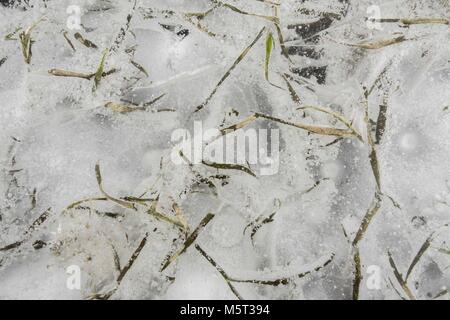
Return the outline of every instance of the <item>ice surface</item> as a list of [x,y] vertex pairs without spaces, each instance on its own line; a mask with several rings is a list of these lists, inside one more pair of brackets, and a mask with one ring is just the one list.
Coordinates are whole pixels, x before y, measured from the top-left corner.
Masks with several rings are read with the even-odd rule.
[[[448,24],[426,19],[450,16],[449,1],[402,0],[398,1],[300,1],[212,0],[135,0],[121,1],[94,0],[32,1],[0,8],[0,299],[82,299],[91,298],[136,299],[256,299],[449,299],[450,278],[450,234],[448,229],[450,210],[450,113]],[[248,118],[256,112],[270,117],[251,119],[243,129],[279,130],[279,156],[276,174],[262,175],[264,163],[244,163],[232,168],[228,162],[175,164],[172,160],[174,131],[181,130],[196,140],[195,123],[201,121],[203,128],[223,130]],[[354,130],[359,136],[336,137],[301,129],[288,123]],[[30,64],[25,63],[19,34],[44,17],[31,32],[32,55]],[[265,80],[266,42],[270,32],[276,42],[268,64],[270,81]],[[92,75],[90,80],[49,74],[53,69]],[[420,23],[370,21],[366,18],[423,19]],[[106,63],[97,88],[93,82],[106,48]],[[77,31],[98,48],[87,47],[75,38]],[[79,30],[69,23],[80,8]],[[380,46],[380,42],[403,36],[402,41]],[[163,271],[161,267],[169,256],[176,257]],[[109,102],[122,106],[122,110],[104,107]],[[201,225],[208,213],[215,214],[211,221]],[[185,239],[198,230],[193,244]],[[266,135],[266,147],[276,135]],[[362,276],[358,284],[358,257]],[[231,292],[227,280],[239,294]],[[397,267],[402,279],[393,274]],[[254,39],[264,27],[261,38]]]

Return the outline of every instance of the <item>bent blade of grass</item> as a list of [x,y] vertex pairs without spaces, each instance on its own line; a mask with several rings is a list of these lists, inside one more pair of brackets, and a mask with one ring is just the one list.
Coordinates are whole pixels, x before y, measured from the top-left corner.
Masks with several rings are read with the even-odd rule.
[[48,71],[48,73],[54,76],[63,77],[71,77],[80,78],[84,79],[89,80],[92,78],[92,74],[81,73],[77,72],[68,71],[60,69],[52,69]]

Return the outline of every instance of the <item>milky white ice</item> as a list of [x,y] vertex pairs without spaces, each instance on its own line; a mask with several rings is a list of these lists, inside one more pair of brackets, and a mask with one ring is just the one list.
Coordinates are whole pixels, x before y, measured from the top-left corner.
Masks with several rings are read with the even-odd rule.
[[[0,299],[445,299],[449,300],[450,274],[450,89],[450,29],[446,20],[436,20],[450,15],[450,3],[445,0],[354,1],[350,0],[317,1],[195,0],[45,0],[29,0],[0,7]],[[174,133],[195,137],[195,122],[216,131],[218,142],[241,132],[267,132],[263,141],[242,139],[230,150],[241,150],[235,157],[213,157],[191,162],[177,149]],[[269,167],[259,157],[270,158],[271,174],[262,174]],[[173,161],[174,150],[183,161]]]

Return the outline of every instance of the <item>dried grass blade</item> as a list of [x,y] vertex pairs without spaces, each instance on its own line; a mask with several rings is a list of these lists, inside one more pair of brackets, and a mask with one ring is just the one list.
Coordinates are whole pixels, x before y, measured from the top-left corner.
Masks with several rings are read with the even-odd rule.
[[68,211],[69,210],[73,209],[81,204],[88,202],[95,201],[108,201],[108,198],[104,197],[99,197],[95,198],[90,198],[81,200],[73,203],[66,207],[63,211],[64,212]]
[[349,137],[354,136],[353,132],[346,130],[336,128],[326,127],[315,126],[302,124],[298,124],[294,123],[274,117],[259,113],[255,113],[256,118],[263,118],[277,122],[283,124],[299,128],[307,131],[313,133],[323,135],[327,135],[343,137]]
[[6,35],[4,39],[6,40],[4,41],[9,41],[17,40],[19,39],[13,37],[23,28],[19,27],[15,29],[16,30]]
[[5,57],[1,59],[0,62],[0,67],[7,61],[8,57]]
[[355,237],[352,243],[352,244],[355,248],[363,238],[371,222],[381,207],[381,195],[377,192],[376,192],[372,201],[371,205],[367,211],[363,219]]
[[111,111],[123,114],[129,113],[137,111],[143,111],[146,109],[142,107],[133,107],[126,105],[113,102],[109,102],[105,104],[105,108],[110,109]]
[[370,155],[369,153],[370,162],[374,177],[376,181],[377,188],[377,192],[381,192],[381,179],[380,170],[376,146],[373,140],[372,135],[372,130],[371,121],[369,117],[369,104],[368,99],[370,94],[364,87],[364,96],[365,98],[364,103],[365,113],[364,120],[366,124],[367,132],[367,141],[370,147]]
[[167,222],[179,228],[183,231],[184,231],[184,227],[182,223],[177,219],[175,219],[171,217],[158,212],[157,207],[158,199],[154,201],[153,202],[150,208],[147,212],[149,214],[155,217],[156,219]]
[[397,289],[393,283],[390,277],[388,278],[389,280],[389,282],[392,287],[397,294],[400,298],[402,300],[406,300],[402,295]]
[[236,170],[241,171],[250,175],[254,177],[256,177],[256,175],[248,168],[242,165],[235,164],[217,163],[202,161],[202,164],[207,165],[205,166],[211,167],[216,169],[225,170]]
[[25,62],[25,63],[30,64],[32,55],[32,43],[30,35],[29,35],[24,32],[23,32],[19,34],[19,38],[21,43],[22,52]]
[[236,124],[220,130],[221,134],[224,135],[234,132],[240,129],[245,127],[256,120],[258,118],[254,115],[252,115],[250,116],[244,120]]
[[[274,219],[273,219],[276,214],[276,212],[274,212],[268,217],[267,217],[260,222],[253,223],[253,227],[250,236],[253,246],[254,244],[254,238],[256,234],[260,229],[260,228],[266,224],[270,223],[274,221]],[[244,232],[245,234],[245,229]]]
[[[100,211],[96,209],[92,208],[88,206],[78,206],[74,207],[74,210],[79,210],[92,212],[102,217],[107,217],[115,219],[116,218],[125,216],[121,213],[110,212],[104,211]],[[105,200],[107,200],[106,197]]]
[[405,281],[404,281],[402,276],[397,267],[390,252],[388,250],[389,261],[394,273],[394,275],[404,291],[408,297],[412,300],[416,300],[412,292]]
[[189,226],[187,220],[178,204],[174,202],[172,206],[173,209],[177,218],[183,226],[184,229],[186,234],[189,233]]
[[89,48],[98,49],[98,46],[91,41],[85,38],[78,32],[74,34],[74,38],[77,40],[86,47]]
[[143,238],[134,252],[127,263],[121,271],[117,279],[118,286],[121,282],[133,265],[139,256],[142,250],[145,246],[147,242],[148,237],[147,233],[144,238]]
[[277,33],[280,46],[282,53],[286,58],[289,62],[292,62],[288,53],[288,51],[286,48],[283,35],[280,27],[278,22],[274,23]]
[[357,137],[362,143],[363,139],[361,135],[352,125],[350,121],[340,114],[331,110],[322,107],[314,106],[305,106],[297,109],[298,110],[311,109],[331,115],[333,117],[342,123],[349,129],[353,132],[356,137]]
[[449,19],[441,18],[418,18],[410,19],[390,18],[383,18],[379,19],[368,19],[368,21],[370,21],[382,23],[400,23],[406,25],[429,24],[439,24],[450,25],[450,21]]
[[287,86],[292,100],[295,103],[300,105],[301,104],[301,100],[299,96],[295,90],[285,74],[281,76],[282,77],[286,83]]
[[387,105],[385,104],[381,105],[380,106],[379,113],[377,121],[376,130],[376,144],[379,144],[385,131],[387,118],[386,116],[387,112]]
[[52,69],[48,71],[48,73],[54,76],[63,77],[69,77],[80,78],[84,79],[89,80],[92,78],[92,74],[88,74],[76,72],[68,71],[60,69]]
[[345,44],[353,47],[357,47],[362,49],[373,50],[379,49],[393,45],[401,43],[407,40],[404,36],[400,36],[390,39],[382,40],[375,42],[365,42],[357,44]]
[[198,106],[194,112],[197,112],[201,110],[208,105],[209,102],[213,97],[216,93],[219,88],[231,74],[231,73],[236,67],[245,57],[262,36],[266,28],[264,27],[263,27],[256,37],[251,43],[250,45],[246,47],[236,60],[234,62],[232,65],[222,77],[217,84],[211,93],[206,99],[204,103],[202,105]]
[[0,248],[0,252],[3,251],[7,251],[18,248],[19,247],[28,240],[32,233],[41,225],[46,221],[49,216],[51,212],[51,208],[49,208],[41,214],[28,228],[23,234],[23,239],[19,241],[17,241],[4,247]]
[[272,33],[269,31],[267,35],[266,44],[266,50],[265,55],[266,53],[265,60],[265,78],[268,82],[269,80],[269,70],[270,60],[273,48],[274,48],[274,41]]
[[98,87],[103,76],[106,59],[107,55],[108,55],[109,51],[108,49],[105,49],[104,54],[103,52],[102,58],[98,67],[97,71],[95,72],[94,79],[94,84],[93,91],[95,91]]
[[64,37],[66,41],[72,49],[74,51],[76,51],[76,49],[73,44],[71,40],[70,40],[68,36],[68,32],[66,31],[63,32],[63,37]]
[[171,256],[165,261],[160,270],[161,272],[163,271],[174,261],[190,247],[195,241],[200,233],[205,227],[214,217],[215,215],[211,213],[208,213],[202,220],[197,227],[192,233],[186,240],[184,244],[182,249]]
[[443,290],[433,297],[433,301],[434,300],[444,296],[449,293],[448,289],[445,289]]
[[121,271],[116,281],[117,282],[117,286],[113,289],[106,293],[100,294],[94,294],[87,298],[90,300],[106,300],[110,299],[113,294],[117,291],[123,279],[131,268],[139,256],[142,250],[145,246],[147,241],[148,235],[147,233],[144,238],[141,241],[139,245],[130,258],[127,264]]
[[212,257],[211,257],[197,244],[196,243],[195,247],[198,252],[219,272],[233,293],[239,300],[243,300],[242,296],[239,293],[236,289],[231,282],[229,277],[226,272],[222,269],[222,267],[215,262]]
[[120,275],[122,269],[121,267],[120,258],[116,249],[112,243],[110,243],[111,248],[113,253],[114,264]]
[[167,95],[164,93],[152,100],[143,104],[144,107],[148,107],[153,105],[165,96]]
[[51,208],[49,208],[41,214],[32,224],[28,229],[25,234],[29,234],[33,232],[41,225],[46,221],[49,216],[51,212]]
[[141,65],[135,61],[133,60],[130,61],[133,66],[137,68],[137,69],[143,73],[148,77],[149,77],[149,75],[145,68]]
[[240,9],[234,6],[224,2],[216,0],[209,0],[212,2],[219,5],[229,9],[233,11],[234,12],[244,15],[262,18],[272,22],[277,22],[277,18],[275,17],[263,15],[256,14],[247,12]]
[[95,167],[96,177],[99,189],[104,196],[109,200],[118,204],[126,208],[136,210],[136,208],[133,203],[128,202],[112,197],[105,192],[102,183],[102,177],[99,163],[97,163]]
[[18,241],[16,242],[15,242],[11,244],[5,246],[1,248],[0,247],[0,252],[4,251],[8,251],[19,247],[20,246],[21,246],[24,241]]
[[375,179],[377,186],[377,190],[381,190],[381,179],[379,165],[378,156],[376,150],[376,148],[373,144],[371,147],[371,152],[369,156],[372,169]]
[[19,34],[20,44],[21,42],[22,53],[24,57],[26,63],[29,64],[31,63],[32,53],[32,42],[31,35],[32,31],[36,28],[39,23],[44,20],[44,17],[40,19],[27,29]]
[[287,277],[273,280],[269,280],[247,279],[239,279],[229,278],[229,281],[233,282],[242,283],[247,283],[263,285],[268,285],[272,286],[285,285],[289,283],[291,281],[296,278],[302,278],[314,272],[320,271],[320,270],[324,268],[328,265],[333,261],[335,254],[334,256],[334,252],[329,259],[324,263],[323,264],[316,267],[314,269]]

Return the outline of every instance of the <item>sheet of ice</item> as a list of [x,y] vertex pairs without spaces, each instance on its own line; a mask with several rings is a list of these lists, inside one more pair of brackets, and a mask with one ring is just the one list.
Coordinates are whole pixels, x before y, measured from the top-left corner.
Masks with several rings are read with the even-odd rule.
[[[368,23],[366,17],[385,18],[431,18],[450,16],[448,1],[315,1],[280,1],[224,0],[139,0],[115,1],[99,0],[31,0],[26,4],[0,8],[0,299],[83,299],[110,292],[112,299],[236,299],[219,268],[235,280],[256,280],[259,284],[230,281],[245,299],[351,299],[355,291],[355,251],[359,250],[362,274],[358,299],[396,299],[408,297],[393,274],[392,260],[404,277],[422,246],[429,243],[406,281],[417,299],[449,299],[450,273],[449,245],[450,183],[450,110],[448,25],[432,23],[403,26],[399,23]],[[195,122],[201,122],[204,128],[221,130],[247,119],[256,112],[277,118],[258,118],[243,128],[279,130],[277,169],[273,175],[261,175],[263,164],[244,162],[240,168],[199,163],[175,164],[172,158],[174,148],[173,133],[178,129],[196,138]],[[378,190],[370,159],[372,139],[375,147],[381,184],[379,208],[358,242],[354,241]],[[362,137],[336,137],[308,132],[288,123],[356,130]],[[191,234],[209,213],[215,214],[191,245],[161,272],[163,262],[184,247],[187,223]],[[18,35],[44,16],[32,33],[32,63],[26,65]],[[269,82],[265,79],[266,47],[269,32],[275,40],[269,63]],[[57,77],[48,72],[53,69],[82,73],[92,79]],[[374,50],[361,47],[402,36],[404,40]],[[106,48],[106,61],[99,85],[94,89],[94,78]],[[78,32],[98,48],[86,47],[74,36]],[[133,112],[104,107],[110,101]],[[307,106],[321,107],[334,112],[334,116],[314,108],[298,109]],[[285,279],[278,287],[260,283]],[[366,112],[364,93],[371,89]],[[286,51],[280,46],[278,23]],[[385,121],[379,111],[386,106]],[[79,29],[71,29],[79,17]],[[101,191],[96,163],[101,174]],[[132,267],[122,275],[128,262]],[[264,27],[261,38],[254,39]],[[138,258],[131,258],[138,248]],[[140,248],[144,236],[148,241]]]

